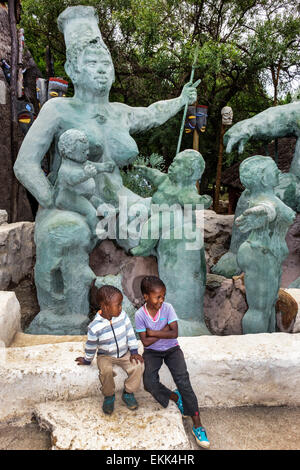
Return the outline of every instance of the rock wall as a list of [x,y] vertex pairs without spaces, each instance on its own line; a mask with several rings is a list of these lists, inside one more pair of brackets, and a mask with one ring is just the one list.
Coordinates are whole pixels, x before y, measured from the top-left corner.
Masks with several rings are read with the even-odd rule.
[[218,214],[211,210],[204,210],[204,232],[205,252],[207,267],[207,271],[210,272],[211,267],[216,264],[220,257],[228,251],[230,244],[234,215],[228,215]]
[[34,229],[34,224],[30,222],[19,222],[12,224],[5,224],[0,225],[0,290],[7,290],[11,284],[16,285],[33,271],[35,255],[35,248],[33,239]]

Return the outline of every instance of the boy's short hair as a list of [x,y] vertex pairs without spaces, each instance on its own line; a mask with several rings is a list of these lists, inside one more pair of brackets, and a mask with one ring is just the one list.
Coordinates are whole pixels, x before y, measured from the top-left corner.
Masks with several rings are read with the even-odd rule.
[[156,288],[162,288],[166,289],[166,287],[164,283],[159,277],[155,276],[147,276],[143,278],[141,282],[141,290],[142,294],[148,294]]
[[109,285],[104,285],[98,290],[97,295],[97,302],[100,307],[103,304],[108,304],[114,295],[119,294],[123,296],[122,292],[117,288],[115,286]]

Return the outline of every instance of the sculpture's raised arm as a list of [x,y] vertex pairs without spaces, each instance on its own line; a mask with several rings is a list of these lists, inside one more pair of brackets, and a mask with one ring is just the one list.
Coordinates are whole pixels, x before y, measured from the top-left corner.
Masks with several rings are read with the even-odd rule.
[[242,232],[245,232],[265,226],[266,222],[272,222],[276,217],[276,209],[274,205],[270,202],[265,202],[257,205],[248,209],[240,216],[235,220],[235,223],[239,228]]
[[177,98],[167,100],[159,101],[150,105],[149,107],[140,107],[130,108],[129,118],[130,120],[130,133],[136,133],[148,130],[154,127],[157,127],[163,124],[169,119],[177,114],[183,106],[187,103],[191,104],[197,100],[197,92],[196,88],[200,82],[200,80],[198,80],[193,84],[189,81],[183,88],[181,95]]
[[141,174],[151,183],[156,186],[160,185],[163,181],[167,179],[167,174],[163,173],[156,169],[147,167],[144,165],[134,165],[134,167],[138,169]]
[[14,166],[14,171],[17,178],[33,195],[37,200],[41,206],[49,208],[53,206],[53,187],[45,175],[41,167],[41,163],[51,144],[58,126],[59,118],[55,104],[50,100],[44,105],[39,114],[39,118],[32,125],[23,142]]
[[226,151],[230,153],[237,144],[239,153],[243,152],[245,143],[251,138],[269,141],[277,137],[282,137],[290,135],[300,136],[300,126],[299,122],[300,118],[300,102],[296,102],[288,104],[272,107],[265,110],[251,118],[239,122],[232,126],[224,135],[224,143],[226,146]]

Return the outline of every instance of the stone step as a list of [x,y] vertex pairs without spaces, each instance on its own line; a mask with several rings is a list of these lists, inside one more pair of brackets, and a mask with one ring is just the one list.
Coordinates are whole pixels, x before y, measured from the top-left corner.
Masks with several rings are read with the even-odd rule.
[[185,431],[181,415],[175,404],[171,402],[165,410],[149,395],[142,392],[136,394],[139,405],[138,410],[130,411],[122,401],[120,392],[116,394],[115,410],[111,416],[105,415],[101,409],[103,400],[102,396],[85,398],[80,400],[65,402],[50,402],[37,405],[34,410],[34,415],[41,428],[51,432],[52,450],[149,450],[153,449],[162,450],[175,450],[190,449],[190,443]]

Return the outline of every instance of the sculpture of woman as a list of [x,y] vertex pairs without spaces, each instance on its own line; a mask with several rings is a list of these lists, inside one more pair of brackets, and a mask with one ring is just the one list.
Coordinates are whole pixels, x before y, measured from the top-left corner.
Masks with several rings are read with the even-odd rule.
[[[35,239],[37,247],[37,257],[35,271],[35,278],[40,306],[42,311],[36,318],[37,329],[40,333],[50,331],[54,323],[53,314],[60,318],[67,313],[73,317],[64,331],[58,327],[54,331],[63,333],[73,328],[73,334],[82,331],[83,321],[89,311],[88,294],[90,286],[95,277],[88,265],[88,255],[97,242],[96,236],[91,231],[84,217],[78,213],[55,208],[54,188],[61,162],[61,158],[58,151],[58,140],[63,133],[70,129],[77,129],[86,135],[89,143],[89,162],[113,163],[113,171],[98,173],[95,177],[95,196],[108,203],[118,206],[118,196],[126,196],[128,206],[140,201],[149,206],[150,201],[141,198],[123,186],[119,168],[130,163],[138,155],[138,148],[131,135],[160,125],[176,114],[187,102],[191,103],[196,100],[196,88],[190,83],[185,85],[180,97],[155,103],[146,108],[142,107],[131,107],[121,103],[110,103],[109,93],[115,77],[113,65],[110,54],[102,39],[98,26],[98,20],[94,7],[76,6],[68,8],[59,15],[58,22],[59,28],[64,34],[67,58],[65,68],[73,83],[75,92],[73,98],[56,98],[45,103],[22,144],[14,169],[16,176],[38,201],[40,206],[36,221]],[[49,148],[51,156],[51,171],[47,179],[41,168],[41,162]],[[47,319],[51,313],[51,320]]]
[[242,319],[243,334],[252,333],[274,332],[276,323],[275,305],[280,285],[282,270],[282,263],[288,254],[288,250],[285,238],[288,229],[295,219],[295,212],[281,201],[274,193],[274,189],[278,184],[280,172],[272,158],[261,156],[253,156],[243,161],[240,166],[240,180],[249,192],[249,207],[236,220],[235,222],[240,231],[247,234],[247,238],[238,249],[237,262],[240,268],[245,274],[246,296],[249,308]]

